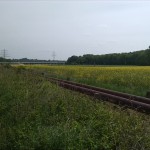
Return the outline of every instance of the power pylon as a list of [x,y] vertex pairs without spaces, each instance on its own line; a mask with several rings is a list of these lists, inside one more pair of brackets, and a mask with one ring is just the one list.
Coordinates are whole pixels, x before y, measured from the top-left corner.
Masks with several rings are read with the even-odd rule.
[[53,61],[54,61],[56,56],[55,51],[52,52]]
[[1,55],[0,56],[4,58],[5,60],[8,56],[8,50],[4,49],[2,50],[1,51]]

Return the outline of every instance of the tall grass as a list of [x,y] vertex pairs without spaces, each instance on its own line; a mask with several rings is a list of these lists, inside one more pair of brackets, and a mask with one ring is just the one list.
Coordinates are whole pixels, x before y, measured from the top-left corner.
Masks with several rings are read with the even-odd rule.
[[63,89],[46,81],[42,78],[34,75],[32,75],[23,69],[19,69],[7,68],[0,66],[0,149],[72,149],[94,149],[107,150],[116,149],[127,150],[132,149],[139,150],[150,149],[150,129],[149,131],[150,122],[149,117],[129,110],[123,110],[120,108],[113,108],[113,106],[103,102],[100,102],[93,98],[78,93]]

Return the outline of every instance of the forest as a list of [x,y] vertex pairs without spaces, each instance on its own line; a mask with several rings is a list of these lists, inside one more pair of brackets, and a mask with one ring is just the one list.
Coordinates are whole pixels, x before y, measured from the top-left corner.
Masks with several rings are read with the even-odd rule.
[[86,54],[82,56],[72,56],[68,58],[67,63],[67,64],[78,65],[132,65],[145,66],[149,66],[150,64],[150,49],[148,49],[144,50],[138,51],[126,53],[117,53],[101,55]]

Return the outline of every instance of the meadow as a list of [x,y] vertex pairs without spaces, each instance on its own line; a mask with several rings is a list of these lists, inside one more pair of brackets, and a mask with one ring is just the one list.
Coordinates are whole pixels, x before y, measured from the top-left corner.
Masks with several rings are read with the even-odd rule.
[[53,66],[47,65],[32,65],[28,66],[24,66],[29,69],[33,69],[40,72],[43,72],[48,76],[64,79],[73,81],[100,87],[114,90],[127,93],[143,96],[146,96],[146,94],[150,89],[150,67],[148,66],[120,66],[69,66],[59,66],[51,65]]
[[[103,102],[76,92],[70,91],[62,88],[45,80],[44,78],[36,75],[32,75],[28,70],[23,67],[17,68],[13,68],[10,66],[0,66],[0,150],[13,149],[17,150],[24,149],[32,149],[30,150],[39,149],[43,150],[50,149],[90,149],[97,150],[95,149],[104,150],[130,150],[128,149],[137,150],[141,150],[150,149],[150,117],[147,115],[141,114],[127,109],[125,110],[116,106],[110,105],[109,103]],[[82,74],[85,71],[78,67]],[[60,72],[64,73],[64,68],[66,67],[59,67],[63,68]],[[56,70],[55,74],[57,74],[59,70]],[[49,71],[50,72],[49,66],[47,67]],[[76,75],[73,67],[74,74]],[[54,73],[54,70],[51,72]],[[84,69],[88,69],[88,67]]]

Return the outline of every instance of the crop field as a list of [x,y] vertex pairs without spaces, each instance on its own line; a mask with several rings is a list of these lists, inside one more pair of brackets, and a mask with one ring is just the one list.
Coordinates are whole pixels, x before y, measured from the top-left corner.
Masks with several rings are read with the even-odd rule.
[[128,66],[126,67],[122,66],[118,67],[114,66],[113,67],[103,66],[60,66],[40,65],[29,65],[31,66],[26,66],[26,68],[34,69],[34,70],[45,73],[45,75],[49,75],[49,76],[63,79],[70,80],[95,86],[114,90],[123,92],[142,96],[146,96],[146,94],[150,89],[150,67],[146,67]]
[[[47,81],[42,77],[31,74],[28,70],[21,67],[17,68],[13,68],[10,66],[0,66],[0,149],[40,149],[88,149],[111,150],[116,149],[123,150],[127,150],[131,149],[136,150],[146,150],[150,149],[150,117],[147,115],[128,110],[129,109],[124,110],[120,108],[84,95],[79,93],[67,90],[60,87]],[[55,68],[52,72],[54,75],[54,70],[58,73],[57,69],[62,68],[60,71],[60,78],[65,72],[65,67],[58,67],[44,67],[50,72],[51,68]],[[67,70],[72,69],[73,75],[78,77],[78,73],[74,71],[75,67],[67,67]],[[81,67],[77,67],[82,73],[89,69],[87,66],[84,71]],[[44,68],[39,66],[36,68]],[[66,78],[71,76],[67,75]]]

